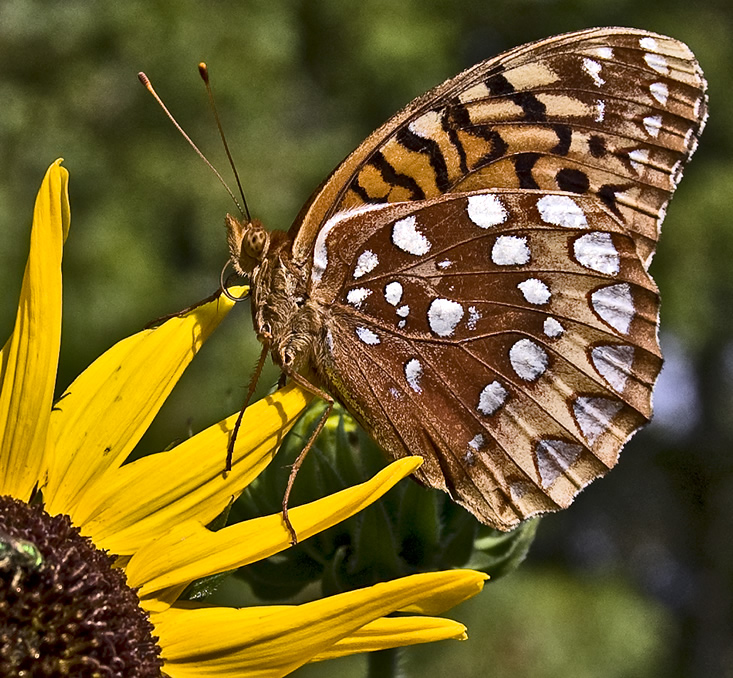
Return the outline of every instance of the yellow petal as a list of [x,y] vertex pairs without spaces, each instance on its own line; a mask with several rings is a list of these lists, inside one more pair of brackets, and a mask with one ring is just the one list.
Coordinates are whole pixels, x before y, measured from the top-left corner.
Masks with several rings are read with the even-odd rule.
[[73,513],[74,522],[97,546],[119,555],[132,554],[145,544],[169,531],[172,525],[192,520],[207,524],[263,470],[272,459],[284,436],[305,408],[311,396],[294,385],[290,385],[255,403],[246,410],[236,441],[231,472],[223,474],[228,443],[237,415],[232,416],[165,452],[145,457],[108,474],[85,492],[82,500]]
[[58,159],[47,171],[35,203],[29,255],[23,280],[14,330],[0,357],[0,493],[27,500],[39,478],[46,452],[47,435],[59,354],[61,328],[62,288],[61,264],[63,244],[68,234],[70,222],[70,210],[68,198],[68,173]]
[[100,357],[77,378],[54,406],[49,436],[55,448],[44,495],[49,513],[69,513],[74,519],[74,508],[90,484],[109,470],[116,470],[134,448],[185,369],[204,342],[233,306],[233,302],[222,295],[214,300],[197,307],[180,317],[173,317],[155,329],[145,330],[119,342]]
[[[242,675],[273,678],[285,675],[308,661],[325,656],[338,643],[379,618],[414,603],[430,605],[429,600],[437,590],[444,601],[451,592],[455,605],[478,593],[482,589],[486,574],[467,570],[450,571],[415,575],[296,606],[249,608],[238,610],[223,608],[181,609],[177,607],[151,617],[165,654],[165,672],[173,678],[212,675]],[[434,631],[427,627],[425,639],[429,639]]]
[[[272,555],[290,546],[290,536],[279,513],[229,526],[214,533],[200,525],[179,525],[162,538],[145,546],[133,556],[126,570],[129,586],[141,587],[139,594],[145,606],[152,607],[156,601],[146,602],[155,592],[212,574],[223,572]],[[368,481],[306,505],[290,509],[290,519],[301,541],[353,515],[372,503],[400,480],[415,470],[423,460],[417,457],[408,457],[392,463]]]
[[362,627],[349,636],[339,641],[325,651],[313,657],[311,661],[316,662],[354,654],[450,639],[463,640],[467,639],[466,628],[463,624],[449,619],[434,617],[384,617],[376,620]]

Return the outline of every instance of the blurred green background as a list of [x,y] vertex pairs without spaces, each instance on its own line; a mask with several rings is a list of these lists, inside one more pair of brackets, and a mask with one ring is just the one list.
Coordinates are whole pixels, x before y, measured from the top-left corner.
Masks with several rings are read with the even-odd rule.
[[[227,168],[195,66],[200,59],[208,62],[222,118],[253,213],[271,227],[286,229],[313,189],[369,132],[418,94],[472,64],[518,44],[562,32],[598,25],[627,25],[669,34],[691,45],[709,80],[711,117],[697,153],[671,205],[652,270],[662,292],[662,339],[667,361],[656,397],[657,420],[629,444],[616,471],[584,492],[568,511],[543,519],[534,548],[524,566],[451,614],[469,624],[470,641],[410,649],[404,657],[406,675],[522,677],[620,678],[733,676],[733,290],[732,37],[733,10],[727,1],[609,0],[605,1],[508,0],[460,3],[443,0],[208,1],[172,0],[111,2],[2,0],[0,13],[0,329],[5,337],[12,326],[25,258],[34,197],[47,166],[61,155],[71,173],[72,231],[65,252],[65,306],[59,387],[65,386],[104,349],[154,318],[187,306],[215,290],[226,255],[223,218],[233,208],[226,193],[180,138],[138,82],[135,72],[145,70],[179,121],[225,175]],[[157,450],[239,409],[257,346],[245,303],[212,338],[189,370],[141,444],[144,451]],[[363,657],[304,668],[301,676],[363,675]],[[264,390],[277,378],[272,370],[261,383]]]

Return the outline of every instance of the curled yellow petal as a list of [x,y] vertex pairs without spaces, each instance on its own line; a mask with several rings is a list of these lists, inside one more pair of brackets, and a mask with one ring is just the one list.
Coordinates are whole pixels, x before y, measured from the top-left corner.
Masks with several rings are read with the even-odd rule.
[[[438,590],[442,598],[450,591],[456,604],[478,593],[487,575],[469,570],[450,571],[415,575],[300,605],[241,609],[213,608],[189,609],[171,608],[152,617],[162,646],[166,648],[166,671],[174,678],[185,678],[196,675],[242,675],[274,678],[285,675],[308,661],[325,657],[330,652],[338,653],[337,644],[382,617],[415,602],[429,606],[429,598]],[[435,630],[428,625],[424,629],[426,641],[430,639]],[[463,637],[463,631],[454,626],[455,637]],[[401,629],[407,633],[408,622]],[[420,633],[413,626],[410,633]],[[383,633],[387,626],[380,626]]]
[[0,494],[8,494],[21,499],[28,499],[43,467],[60,344],[62,300],[61,264],[63,244],[68,234],[70,222],[70,210],[68,198],[68,173],[58,159],[47,171],[35,204],[29,254],[22,285],[15,327],[0,356]]
[[322,661],[343,656],[450,639],[463,640],[467,639],[466,628],[463,624],[450,619],[435,617],[418,617],[384,617],[367,624],[312,658],[312,662]]
[[49,435],[54,447],[53,459],[48,472],[48,482],[44,492],[48,511],[52,513],[64,512],[76,519],[76,505],[80,498],[89,499],[88,486],[109,470],[116,470],[127,457],[144,433],[185,369],[208,337],[233,307],[233,302],[222,295],[179,316],[173,317],[154,329],[145,330],[121,341],[102,355],[75,380],[55,405]]
[[231,472],[224,474],[227,447],[237,414],[224,420],[165,452],[145,457],[106,475],[87,492],[74,514],[76,525],[100,547],[119,555],[132,554],[145,544],[169,531],[172,525],[193,520],[206,525],[263,470],[272,459],[284,436],[303,411],[311,396],[295,385],[290,385],[247,408],[236,441]]
[[[214,533],[199,524],[180,525],[158,540],[147,545],[134,555],[126,569],[128,585],[140,588],[139,594],[145,607],[147,598],[152,596],[155,592],[212,574],[223,572],[272,555],[290,546],[290,536],[279,513],[229,526]],[[415,470],[423,460],[417,457],[408,457],[392,463],[368,481],[303,506],[290,509],[290,519],[301,541],[353,515],[375,501],[400,480]]]

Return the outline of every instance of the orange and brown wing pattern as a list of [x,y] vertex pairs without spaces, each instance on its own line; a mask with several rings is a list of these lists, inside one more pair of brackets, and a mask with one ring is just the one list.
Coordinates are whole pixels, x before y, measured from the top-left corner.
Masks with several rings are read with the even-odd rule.
[[683,166],[694,151],[707,114],[705,84],[700,67],[688,47],[674,39],[635,29],[603,28],[559,36],[523,46],[475,66],[420,97],[382,126],[342,163],[309,202],[294,225],[294,261],[307,264],[319,228],[334,215],[367,204],[425,200],[445,194],[495,188],[558,190],[597,197],[632,232],[644,265],[651,259],[667,204],[681,176]]

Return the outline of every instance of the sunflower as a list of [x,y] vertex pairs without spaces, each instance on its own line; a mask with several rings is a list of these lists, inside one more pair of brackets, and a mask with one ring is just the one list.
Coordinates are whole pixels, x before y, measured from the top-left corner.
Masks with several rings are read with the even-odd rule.
[[[290,536],[278,513],[212,531],[207,527],[271,460],[280,442],[306,405],[309,396],[291,385],[247,408],[230,473],[222,474],[223,456],[236,416],[229,417],[166,451],[124,463],[193,356],[233,306],[225,297],[217,298],[163,324],[120,341],[85,370],[53,404],[53,396],[60,342],[62,246],[69,232],[68,174],[59,161],[50,166],[36,200],[30,246],[14,331],[0,353],[0,674],[16,676],[283,676],[305,663],[344,655],[450,638],[465,639],[465,627],[451,620],[433,617],[481,590],[486,575],[468,570],[420,574],[298,605],[243,608],[211,607],[181,599],[182,592],[195,580],[225,572],[280,552],[289,546]],[[290,511],[291,520],[301,541],[356,513],[420,465],[414,456],[391,464],[367,482]]]

